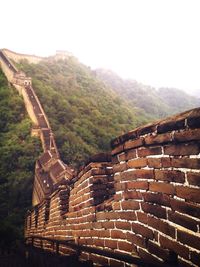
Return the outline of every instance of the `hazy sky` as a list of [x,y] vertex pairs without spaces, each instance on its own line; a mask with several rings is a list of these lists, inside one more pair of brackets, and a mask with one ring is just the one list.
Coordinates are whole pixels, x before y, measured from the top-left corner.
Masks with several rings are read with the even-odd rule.
[[82,62],[94,68],[99,67],[110,68],[124,77],[136,79],[138,81],[158,87],[165,86],[186,89],[190,92],[200,90],[200,0],[194,0],[47,0],[1,0],[0,31],[0,46],[19,52],[46,56],[55,54],[56,50],[66,50],[71,52]]

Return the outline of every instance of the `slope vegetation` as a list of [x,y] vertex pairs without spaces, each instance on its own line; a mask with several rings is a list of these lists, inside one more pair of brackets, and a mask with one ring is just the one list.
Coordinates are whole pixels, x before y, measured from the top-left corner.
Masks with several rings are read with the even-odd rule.
[[31,127],[31,123],[25,111],[23,100],[18,95],[14,88],[8,87],[6,79],[0,69],[0,152],[1,150],[0,157],[0,235],[1,237],[0,246],[8,246],[22,235],[24,216],[26,211],[31,205],[31,197],[35,162],[41,150],[41,147],[38,139],[30,137]]
[[118,75],[111,71],[103,69],[98,69],[93,73],[100,79],[113,88],[114,91],[121,95],[124,100],[128,101],[131,107],[138,107],[148,114],[151,114],[151,118],[153,119],[165,117],[169,115],[177,113],[200,106],[200,99],[194,97],[187,94],[183,91],[178,89],[170,88],[161,88],[158,90],[150,86],[145,85],[133,80],[125,80],[119,77]]
[[56,60],[52,57],[37,64],[29,64],[24,60],[18,67],[23,69],[27,75],[31,76],[33,80],[33,86],[40,100],[49,119],[53,131],[55,135],[58,147],[61,154],[61,158],[67,163],[76,166],[81,162],[83,163],[90,156],[99,152],[109,150],[110,146],[110,140],[114,137],[134,128],[139,125],[145,123],[148,119],[144,112],[137,108],[130,108],[127,103],[118,96],[109,86],[105,86],[104,83],[95,78],[91,70],[78,62],[75,58],[71,57],[69,59],[63,60]]

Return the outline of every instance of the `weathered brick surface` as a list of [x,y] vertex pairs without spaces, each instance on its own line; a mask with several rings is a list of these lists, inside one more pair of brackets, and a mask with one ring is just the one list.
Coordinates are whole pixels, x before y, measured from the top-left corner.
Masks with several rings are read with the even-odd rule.
[[[200,259],[200,156],[199,148],[200,132],[194,118],[200,117],[200,111],[195,110],[187,113],[182,113],[174,118],[138,128],[114,140],[112,144],[112,162],[90,162],[77,176],[74,180],[69,191],[58,188],[50,198],[47,206],[47,202],[38,207],[38,213],[34,210],[27,218],[27,226],[26,235],[34,234],[63,239],[71,237],[82,245],[121,253],[129,256],[136,253],[144,260],[154,265],[158,263],[161,267],[166,261],[169,265],[176,265],[176,259],[180,266],[198,266]],[[107,265],[112,266],[127,266],[121,261],[90,253],[82,253],[84,259],[92,259],[99,266]],[[53,251],[52,245],[47,243],[45,248]],[[66,249],[62,248],[63,253],[67,253]],[[39,246],[38,240],[35,245]]]
[[184,183],[185,181],[185,175],[184,173],[180,171],[168,170],[155,170],[155,178],[156,180],[165,181],[181,183]]
[[149,226],[159,231],[160,232],[165,234],[173,238],[175,237],[175,228],[167,223],[168,222],[165,222],[157,218],[152,216],[148,216],[148,217],[147,221]]
[[147,147],[139,148],[138,151],[138,156],[141,157],[145,157],[151,155],[158,155],[162,154],[162,149],[159,145],[159,147]]
[[195,202],[196,202],[200,203],[200,188],[191,188],[184,186],[177,186],[176,189],[176,193],[178,197],[183,198],[190,201]]
[[149,185],[149,190],[155,192],[161,192],[165,194],[170,194],[170,195],[174,194],[175,190],[175,189],[174,185],[166,183],[158,182],[150,182]]
[[159,218],[161,218],[166,219],[167,217],[166,213],[166,209],[158,205],[147,203],[145,203],[145,202],[141,204],[143,211],[147,213],[152,214],[158,217]]
[[187,129],[189,130],[184,130],[183,132],[183,130],[179,132],[175,132],[174,137],[175,141],[181,142],[190,141],[196,140],[200,140],[200,129]]
[[129,168],[141,168],[147,166],[147,159],[145,158],[139,158],[137,159],[129,160],[128,163],[127,162]]
[[168,220],[173,222],[186,228],[191,230],[195,232],[197,232],[198,228],[198,224],[197,220],[195,220],[187,216],[180,214],[176,212],[169,211],[168,214]]
[[144,139],[142,138],[137,138],[139,139],[132,140],[125,142],[124,147],[125,150],[138,147],[142,146],[144,143]]
[[150,135],[146,137],[145,138],[145,144],[150,145],[160,144],[167,143],[172,141],[172,134],[170,133],[164,133],[166,134],[161,134],[154,136],[155,135]]
[[177,156],[195,155],[199,154],[200,151],[199,146],[198,144],[193,143],[191,144],[180,144],[164,146],[164,152],[166,155]]
[[189,246],[197,249],[200,250],[200,235],[198,235],[190,234],[190,233],[178,230],[177,235],[177,240],[179,241],[183,244],[187,244]]
[[187,179],[189,184],[191,185],[200,186],[200,172],[196,173],[197,172],[188,172],[187,175]]
[[173,251],[182,257],[186,259],[189,259],[189,251],[188,247],[185,246],[175,241],[169,239],[161,235],[160,238],[160,243],[162,247]]

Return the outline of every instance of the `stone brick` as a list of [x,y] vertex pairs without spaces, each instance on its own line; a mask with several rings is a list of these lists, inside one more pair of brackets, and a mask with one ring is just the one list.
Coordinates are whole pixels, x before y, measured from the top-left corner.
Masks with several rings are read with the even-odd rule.
[[189,184],[193,185],[198,186],[200,187],[200,172],[196,173],[198,172],[188,172],[187,175],[187,179]]
[[187,158],[183,157],[185,158],[173,158],[171,159],[171,163],[172,167],[181,168],[198,169],[200,169],[200,159],[198,158]]
[[138,210],[140,208],[139,205],[138,201],[130,200],[126,200],[128,201],[122,201],[121,204],[122,210]]
[[116,221],[115,224],[116,228],[118,229],[127,230],[131,230],[131,223],[129,222]]
[[166,209],[162,207],[161,207],[158,205],[147,203],[142,203],[141,206],[142,206],[142,210],[146,212],[154,215],[158,217],[159,218],[167,219],[166,218]]
[[102,227],[106,229],[113,229],[114,227],[114,222],[110,221],[105,221],[107,222],[102,222]]
[[198,218],[200,218],[200,207],[194,204],[185,202],[186,201],[180,201],[175,199],[171,199],[170,201],[171,207],[174,211],[178,211],[185,214]]
[[133,182],[128,182],[127,185],[127,189],[131,190],[132,189],[142,189],[147,190],[149,187],[149,185],[147,181],[131,181]]
[[120,174],[120,176],[119,180],[125,181],[132,180],[136,180],[137,177],[135,177],[134,173],[135,175],[135,170],[130,170],[126,171]]
[[147,163],[150,168],[158,168],[158,169],[162,167],[162,163],[161,158],[148,158],[147,161]]
[[165,134],[149,135],[145,137],[145,142],[147,145],[151,145],[167,143],[172,141],[172,137],[171,133],[163,133]]
[[147,126],[140,127],[137,131],[138,136],[141,136],[146,134],[151,133],[156,131],[157,125],[155,124],[150,123],[150,124],[145,125]]
[[148,238],[149,239],[153,239],[154,235],[153,236],[153,232],[152,230],[147,227],[149,226],[144,226],[138,223],[134,223],[136,222],[132,223],[132,231],[143,236],[144,237]]
[[160,182],[150,182],[149,185],[149,190],[155,192],[161,192],[167,194],[173,195],[175,191],[174,185]]
[[175,141],[181,142],[190,141],[196,140],[200,140],[200,129],[192,129],[194,130],[189,129],[188,130],[184,130],[177,132],[174,133],[174,137]]
[[147,147],[140,148],[136,151],[138,151],[138,156],[141,157],[145,157],[151,155],[161,155],[162,153],[162,149],[159,145],[159,147],[153,147],[145,148]]
[[109,266],[112,267],[124,267],[124,262],[115,260],[114,259],[110,259],[110,261]]
[[127,183],[116,183],[114,186],[114,187],[116,191],[116,192],[121,191],[123,191],[127,189]]
[[124,146],[122,144],[120,145],[119,145],[112,150],[111,154],[114,155],[119,153],[123,151],[124,150]]
[[198,225],[197,221],[191,218],[180,214],[176,212],[168,211],[168,220],[180,225],[184,227],[193,231],[197,231],[197,225]]
[[106,216],[107,219],[111,220],[115,220],[119,219],[119,213],[117,212],[113,212],[109,211],[111,212],[105,212]]
[[134,221],[136,220],[136,215],[135,211],[121,211],[123,212],[118,212],[119,218],[123,220]]
[[131,180],[135,180],[139,178],[148,179],[153,179],[154,175],[153,170],[148,170],[138,169],[136,170],[129,170],[124,172],[120,174],[120,176],[119,180],[126,181]]
[[119,172],[121,172],[127,169],[127,167],[126,162],[124,162],[119,164],[115,164],[114,163],[113,168],[114,173]]
[[191,234],[188,232],[186,232],[178,230],[177,233],[177,240],[184,244],[185,244],[193,248],[197,248],[196,249],[200,250],[200,236],[195,235]]
[[118,161],[117,162],[127,161],[126,160],[126,156],[125,152],[122,153],[117,156],[118,157]]
[[136,149],[134,149],[127,151],[125,154],[125,160],[128,161],[128,160],[136,158]]
[[143,193],[142,194],[142,195],[144,199],[145,202],[149,202],[157,204],[164,206],[170,206],[170,197],[168,195],[161,193],[157,193],[145,192]]
[[140,159],[135,159],[129,160],[127,164],[129,168],[139,168],[146,167],[147,165],[147,159],[145,158],[138,158]]
[[146,213],[140,212],[138,210],[137,215],[138,221],[144,223],[142,224],[147,224],[148,220],[148,217]]
[[97,213],[96,214],[96,218],[99,222],[99,220],[103,220],[107,219],[107,213],[105,212],[99,212]]
[[200,128],[200,117],[195,117],[197,116],[193,117],[189,117],[187,120],[187,125],[191,128]]
[[99,237],[106,238],[104,237],[110,238],[110,230],[102,230],[104,229],[100,230],[100,231]]
[[185,175],[184,173],[180,171],[170,170],[155,170],[155,179],[157,180],[173,182],[184,183],[185,181]]
[[200,262],[200,251],[199,253],[195,251],[191,251],[191,260],[194,264],[198,265]]
[[148,225],[157,230],[173,238],[175,237],[175,228],[170,225],[166,222],[164,222],[159,219],[152,216],[148,216]]
[[200,188],[191,188],[184,186],[177,186],[176,189],[176,193],[178,197],[191,201],[200,203]]
[[140,178],[143,179],[152,179],[154,178],[154,174],[153,170],[148,170],[144,169],[146,170],[142,169],[137,169],[139,170],[135,170],[131,171],[131,176],[133,180],[136,179]]
[[195,155],[199,154],[200,150],[198,145],[193,143],[194,144],[183,144],[169,145],[164,147],[164,154],[172,156],[182,156],[191,155]]
[[167,168],[171,167],[171,158],[167,157],[162,157],[161,159],[161,163],[163,168]]
[[141,200],[142,198],[142,194],[140,192],[136,191],[127,191],[123,193],[122,196],[125,200],[132,199],[137,199]]
[[153,242],[150,240],[148,240],[148,247],[147,245],[148,252],[154,255],[156,255],[160,258],[161,258],[166,262],[170,263],[174,263],[177,259],[177,258],[174,252],[167,250],[169,249],[164,249],[159,245],[154,242]]
[[118,241],[118,249],[124,251],[128,252],[132,252],[133,250],[133,245],[127,242],[123,241]]
[[115,259],[110,259],[109,266],[112,267],[124,267],[124,262],[123,261],[113,260]]
[[160,125],[158,125],[157,130],[158,133],[163,133],[175,130],[177,130],[185,128],[185,119],[180,119],[182,120],[165,121],[160,123]]
[[107,266],[108,264],[108,259],[102,256],[90,253],[89,255],[89,259],[93,262],[94,262],[100,265],[101,266]]
[[146,239],[143,237],[139,235],[137,235],[134,233],[127,232],[127,240],[133,244],[140,247],[146,248]]
[[173,241],[161,235],[160,236],[160,243],[162,248],[166,248],[173,251],[177,254],[186,259],[189,259],[189,250],[186,246],[182,245],[175,241]]
[[115,210],[120,210],[121,208],[121,206],[119,202],[116,202],[112,203],[112,209]]
[[194,266],[191,261],[187,261],[181,258],[178,258],[177,263],[178,266],[183,267],[194,267]]
[[126,237],[126,233],[123,232],[119,230],[111,230],[111,238],[116,239],[125,239]]
[[136,148],[142,146],[144,144],[144,140],[143,138],[139,138],[134,140],[130,140],[126,142],[125,141],[124,148],[126,150],[133,148]]
[[148,262],[148,266],[162,266],[163,262],[156,257],[155,257],[150,253],[145,250],[144,250],[141,248],[139,248],[138,252],[139,256],[147,262]]

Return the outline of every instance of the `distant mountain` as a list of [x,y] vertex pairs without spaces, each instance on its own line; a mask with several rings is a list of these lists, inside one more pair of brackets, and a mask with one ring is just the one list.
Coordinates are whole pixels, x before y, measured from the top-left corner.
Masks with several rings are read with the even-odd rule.
[[106,85],[108,85],[124,99],[133,107],[138,107],[141,109],[143,109],[146,114],[150,114],[152,118],[160,118],[176,113],[180,112],[200,106],[200,99],[193,96],[188,95],[183,91],[178,89],[170,88],[161,88],[158,90],[150,86],[145,85],[133,80],[128,80],[123,79],[113,72],[109,70],[102,69],[98,69],[93,72],[100,80],[104,81]]
[[170,108],[173,112],[177,113],[185,110],[200,106],[200,98],[195,97],[188,94],[181,90],[173,88],[160,88],[158,91],[159,96],[161,97]]

